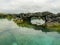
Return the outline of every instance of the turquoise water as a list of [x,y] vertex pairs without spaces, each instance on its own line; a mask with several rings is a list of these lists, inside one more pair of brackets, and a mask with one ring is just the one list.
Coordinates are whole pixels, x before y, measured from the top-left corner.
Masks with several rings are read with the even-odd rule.
[[12,21],[10,21],[6,19],[0,19],[0,45],[60,45],[60,34],[57,32],[43,32],[40,30],[34,30],[33,28],[21,27],[22,26],[19,27],[16,25],[17,24]]

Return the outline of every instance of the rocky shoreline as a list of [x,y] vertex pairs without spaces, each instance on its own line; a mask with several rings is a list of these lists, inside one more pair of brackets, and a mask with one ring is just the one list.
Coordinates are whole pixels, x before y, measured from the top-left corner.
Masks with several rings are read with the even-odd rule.
[[[45,12],[40,12],[30,13],[26,13],[14,14],[5,14],[1,13],[0,16],[0,18],[5,18],[9,19],[9,20],[13,18],[13,19],[17,19],[15,20],[16,24],[18,22],[19,23],[20,21],[20,24],[22,20],[22,22],[25,21],[30,22],[32,17],[35,17],[40,18],[44,20],[45,20],[45,25],[44,23],[45,27],[52,29],[50,28],[54,29],[52,28],[56,29],[60,29],[60,13],[55,14],[47,11]],[[17,20],[17,21],[16,22],[16,20]]]

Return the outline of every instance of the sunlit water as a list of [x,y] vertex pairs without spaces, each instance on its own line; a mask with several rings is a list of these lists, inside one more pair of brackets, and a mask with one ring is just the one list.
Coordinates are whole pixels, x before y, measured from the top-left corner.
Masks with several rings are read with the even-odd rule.
[[12,21],[6,20],[8,19],[0,19],[0,45],[60,45],[60,34],[57,32],[49,32],[45,33],[47,32],[43,32],[40,30],[35,30],[32,28],[23,27],[19,27]]

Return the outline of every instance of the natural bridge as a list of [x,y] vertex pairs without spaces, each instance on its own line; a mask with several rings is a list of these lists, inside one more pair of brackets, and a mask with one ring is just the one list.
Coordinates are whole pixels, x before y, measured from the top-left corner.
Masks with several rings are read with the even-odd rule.
[[33,14],[29,13],[31,14],[25,14],[13,15],[15,18],[20,18],[24,20],[26,20],[30,22],[30,21],[32,17],[40,18],[46,21],[47,21],[46,16],[44,16],[40,13],[41,14],[35,14],[37,13]]
[[36,12],[34,13],[26,13],[14,14],[0,14],[0,18],[5,18],[12,19],[10,18],[19,19],[23,19],[21,20],[30,22],[32,17],[35,17],[40,18],[44,20],[45,20],[45,24],[51,25],[49,24],[53,25],[51,24],[56,22],[60,24],[60,14],[55,14],[48,12]]
[[22,20],[30,22],[32,17],[35,17],[40,18],[44,20],[45,20],[45,26],[50,25],[51,24],[52,26],[52,22],[53,23],[57,22],[60,23],[60,16],[55,14],[49,13],[44,12],[46,13],[23,13],[15,15],[12,16],[18,19],[24,19]]

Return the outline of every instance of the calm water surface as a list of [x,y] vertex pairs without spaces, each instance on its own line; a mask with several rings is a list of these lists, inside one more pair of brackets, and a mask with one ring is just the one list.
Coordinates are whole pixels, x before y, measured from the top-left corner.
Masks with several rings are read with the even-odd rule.
[[45,33],[47,32],[43,32],[40,30],[34,30],[33,28],[21,27],[20,25],[20,27],[16,25],[17,24],[12,21],[10,21],[6,19],[0,19],[0,45],[60,45],[60,34],[57,32],[49,32]]

